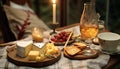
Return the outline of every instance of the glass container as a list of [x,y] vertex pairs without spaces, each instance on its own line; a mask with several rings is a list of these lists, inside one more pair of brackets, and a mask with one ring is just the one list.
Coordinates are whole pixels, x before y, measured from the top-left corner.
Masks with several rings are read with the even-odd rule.
[[95,3],[93,2],[86,2],[88,3],[84,3],[84,7],[82,15],[80,21],[80,27],[81,39],[85,41],[87,45],[87,47],[85,51],[85,55],[92,55],[92,50],[90,48],[92,42],[92,38],[93,40],[97,35],[99,30],[98,27],[98,20],[99,18],[95,10]]

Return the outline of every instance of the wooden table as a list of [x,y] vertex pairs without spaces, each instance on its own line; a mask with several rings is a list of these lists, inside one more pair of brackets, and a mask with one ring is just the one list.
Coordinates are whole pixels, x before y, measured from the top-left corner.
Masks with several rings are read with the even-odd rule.
[[[107,65],[102,68],[103,69],[111,69],[115,67],[116,65],[117,67],[117,65],[120,61],[120,55],[112,55],[111,54],[110,59]],[[58,31],[62,30],[76,26],[80,25],[78,24],[80,23],[77,23],[63,27],[55,29]],[[0,58],[1,58],[1,57],[0,56]]]
[[[102,68],[105,69],[111,69],[119,64],[117,63],[120,63],[120,55],[110,55],[110,59],[108,63],[105,67]],[[62,30],[76,26],[80,25],[78,24],[80,23],[74,23],[76,24],[72,24],[64,27],[58,28],[57,29],[58,31]]]
[[112,55],[111,54],[110,59],[108,63],[105,67],[102,68],[104,69],[111,69],[118,65],[119,62],[120,64],[120,55]]

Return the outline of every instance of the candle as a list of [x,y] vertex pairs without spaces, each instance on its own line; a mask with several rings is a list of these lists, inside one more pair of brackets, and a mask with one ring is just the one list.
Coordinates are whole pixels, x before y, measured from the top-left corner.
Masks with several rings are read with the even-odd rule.
[[53,6],[53,24],[57,23],[56,22],[56,0],[52,0]]
[[34,29],[33,27],[32,33],[32,37],[34,41],[38,42],[42,42],[43,40],[43,35],[41,30],[35,27]]

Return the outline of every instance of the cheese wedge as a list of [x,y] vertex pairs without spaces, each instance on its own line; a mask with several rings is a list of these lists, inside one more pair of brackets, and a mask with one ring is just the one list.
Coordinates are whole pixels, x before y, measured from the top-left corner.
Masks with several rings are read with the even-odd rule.
[[[41,43],[43,44],[34,44],[32,48],[33,51],[39,51],[41,53],[39,54],[44,54],[46,50],[46,43]],[[40,45],[40,46],[39,47],[39,45]],[[41,47],[41,45],[42,45],[42,46]]]
[[32,48],[33,44],[32,46],[32,41],[18,41],[16,45],[17,46],[16,51],[16,55],[20,56],[21,57],[26,57],[27,56],[29,52]]

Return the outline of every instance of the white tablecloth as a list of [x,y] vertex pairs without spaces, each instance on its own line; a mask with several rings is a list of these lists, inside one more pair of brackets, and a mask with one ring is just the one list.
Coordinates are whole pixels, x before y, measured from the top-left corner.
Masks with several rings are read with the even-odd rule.
[[[61,59],[59,61],[52,65],[40,68],[36,68],[21,66],[17,66],[14,64],[8,61],[7,62],[6,55],[7,55],[6,48],[10,46],[6,46],[4,49],[4,53],[3,53],[1,58],[0,59],[0,69],[100,69],[105,66],[108,62],[110,58],[110,56],[105,54],[100,54],[97,58],[93,59],[79,60],[71,60],[63,56],[63,52],[62,51]],[[75,30],[74,33],[76,34],[80,34],[79,31],[79,26],[75,26],[77,27],[73,27],[65,30],[70,30],[74,29]],[[47,38],[49,35],[49,31],[48,31],[43,34],[45,34],[44,38],[45,37],[44,41],[47,42],[48,42],[48,38]],[[99,50],[100,48],[101,47],[97,45],[93,45],[92,48]],[[24,39],[25,40],[31,40],[32,39],[30,35],[28,38]],[[62,46],[57,46],[61,49],[64,47]]]

